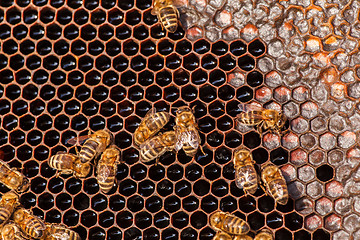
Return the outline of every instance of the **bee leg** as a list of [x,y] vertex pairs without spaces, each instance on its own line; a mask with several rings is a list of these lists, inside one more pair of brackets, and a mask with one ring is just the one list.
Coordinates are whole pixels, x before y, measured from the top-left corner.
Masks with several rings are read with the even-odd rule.
[[262,122],[256,126],[256,128],[260,135],[262,135],[263,127],[264,122]]
[[61,173],[61,171],[57,170],[55,176],[56,178],[60,177]]
[[206,155],[204,151],[202,146],[199,146],[200,149],[203,155]]
[[267,196],[268,196],[268,193],[265,188],[262,184],[259,184],[259,185]]

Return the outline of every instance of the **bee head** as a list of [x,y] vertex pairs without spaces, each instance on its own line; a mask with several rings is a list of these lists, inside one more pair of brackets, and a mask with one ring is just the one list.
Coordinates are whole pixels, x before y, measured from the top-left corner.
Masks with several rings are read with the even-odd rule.
[[96,137],[97,138],[102,139],[104,142],[105,140],[105,142],[107,146],[110,145],[110,144],[113,140],[113,136],[110,131],[104,130],[100,130],[96,132],[95,131]]
[[283,128],[287,120],[286,116],[284,114],[280,114],[280,117],[277,123],[277,124],[279,128],[279,129]]
[[90,173],[91,167],[89,163],[83,163],[77,162],[79,163],[75,163],[74,168],[76,177],[85,177]]
[[182,106],[178,108],[176,112],[176,114],[180,114],[184,112],[192,112],[191,108],[187,106]]
[[17,202],[19,200],[19,196],[14,192],[9,192],[5,193],[2,197],[2,200],[8,201],[12,201]]

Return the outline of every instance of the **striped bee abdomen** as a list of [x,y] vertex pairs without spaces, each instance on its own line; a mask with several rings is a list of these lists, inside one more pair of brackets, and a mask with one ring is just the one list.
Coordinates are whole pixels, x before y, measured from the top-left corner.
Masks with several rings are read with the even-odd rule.
[[237,235],[244,234],[248,233],[250,230],[250,228],[247,222],[246,222],[240,218],[237,217],[229,214],[227,214],[224,219],[223,222],[223,230],[231,234]]
[[148,140],[142,145],[141,144],[140,157],[141,161],[146,162],[148,162],[160,156],[165,153],[166,149],[166,147],[162,145],[162,144],[161,140],[159,136],[157,136],[153,138]]
[[51,157],[48,162],[50,167],[51,167],[58,170],[68,170],[72,168],[72,163],[73,159],[71,155],[67,154],[56,154]]
[[145,122],[145,124],[151,133],[155,133],[164,127],[168,121],[169,121],[170,117],[169,113],[165,112],[159,112],[150,116]]
[[92,139],[87,139],[89,140],[86,140],[81,149],[79,153],[79,157],[81,162],[83,163],[91,161],[96,155],[97,153],[98,148],[100,144],[96,141]]
[[198,149],[196,148],[194,148],[188,144],[184,144],[183,147],[183,149],[186,155],[191,157],[195,156],[195,153],[196,155]]
[[161,8],[159,11],[159,19],[165,29],[170,32],[173,33],[175,32],[178,26],[178,17],[177,8],[176,10],[174,6],[168,6]]
[[13,208],[11,207],[2,206],[1,208],[0,206],[0,225],[5,223],[10,217],[13,211]]
[[25,218],[23,223],[24,227],[24,232],[28,235],[34,238],[40,238],[43,234],[45,229],[45,225],[36,218],[32,217],[33,216],[28,216],[28,218]]
[[271,196],[272,195],[276,202],[283,205],[287,203],[288,201],[288,193],[287,186],[285,180],[281,179],[277,179],[270,181],[268,184],[268,188],[270,192]]

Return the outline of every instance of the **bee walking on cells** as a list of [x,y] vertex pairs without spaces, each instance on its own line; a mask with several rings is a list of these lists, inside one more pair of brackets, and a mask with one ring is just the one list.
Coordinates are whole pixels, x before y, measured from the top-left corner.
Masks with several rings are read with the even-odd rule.
[[155,0],[153,8],[150,14],[157,15],[158,18],[163,28],[167,31],[171,33],[174,33],[178,27],[178,25],[179,13],[177,9],[173,4],[173,0]]

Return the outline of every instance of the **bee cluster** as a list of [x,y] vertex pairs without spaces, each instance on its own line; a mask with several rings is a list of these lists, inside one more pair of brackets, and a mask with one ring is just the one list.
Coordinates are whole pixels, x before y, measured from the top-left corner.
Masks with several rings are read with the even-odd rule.
[[12,169],[5,163],[1,161],[1,168],[2,180],[0,182],[12,190],[3,194],[0,201],[0,235],[2,240],[12,240],[33,239],[52,240],[59,239],[80,240],[79,234],[60,224],[45,223],[39,218],[34,215],[31,210],[28,210],[21,206],[19,199],[19,195],[14,191],[21,192],[28,190],[29,182],[26,177],[16,170]]

